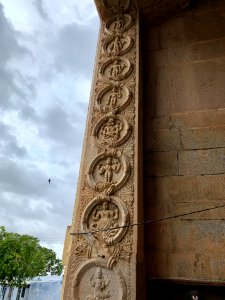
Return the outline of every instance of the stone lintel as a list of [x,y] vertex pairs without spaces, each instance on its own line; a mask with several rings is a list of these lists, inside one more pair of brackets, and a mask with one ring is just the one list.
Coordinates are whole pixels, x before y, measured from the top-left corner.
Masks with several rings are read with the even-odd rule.
[[[137,0],[137,4],[141,18],[145,23],[153,23],[157,22],[162,19],[167,18],[174,15],[184,11],[185,10],[190,7],[191,0],[181,0],[177,1],[171,0],[160,0],[162,1],[154,0]],[[112,0],[95,0],[96,6],[99,13],[99,15],[101,19],[105,19],[107,17],[110,10],[105,9],[107,2],[109,7],[111,6]],[[126,7],[129,0],[123,0],[118,2]]]

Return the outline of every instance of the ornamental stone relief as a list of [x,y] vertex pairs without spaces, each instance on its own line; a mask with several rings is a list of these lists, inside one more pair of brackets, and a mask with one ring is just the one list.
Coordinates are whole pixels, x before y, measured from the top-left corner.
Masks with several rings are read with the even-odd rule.
[[107,21],[105,29],[108,34],[112,35],[125,32],[132,26],[132,20],[131,15],[118,13],[117,15]]
[[110,299],[112,295],[112,293],[109,288],[110,281],[107,274],[105,276],[102,268],[98,267],[94,275],[93,273],[90,279],[90,284],[93,288],[93,290],[92,294],[87,296],[87,300],[99,300]]
[[118,84],[116,85],[112,85],[108,86],[101,91],[97,96],[96,102],[98,107],[103,113],[114,112],[119,112],[126,107],[129,103],[131,99],[131,93],[129,89],[125,86],[123,86]]
[[131,131],[131,126],[127,123],[126,119],[119,115],[109,114],[99,120],[94,129],[93,133],[96,138],[98,143],[105,145],[108,145],[112,147],[115,147],[120,145],[126,141]]
[[103,64],[100,69],[100,74],[106,79],[116,81],[122,80],[128,77],[132,71],[132,66],[129,60],[125,58],[117,57],[116,58],[112,58],[108,60],[104,63]]
[[[137,274],[132,274],[131,270],[135,270],[136,257],[131,258],[135,248],[134,229],[128,225],[134,222],[134,211],[137,200],[133,189],[134,178],[138,177],[136,172],[134,147],[135,143],[134,139],[137,126],[135,110],[138,105],[136,101],[136,71],[135,67],[138,62],[136,54],[136,31],[135,6],[130,7],[129,0],[101,0],[106,10],[102,24],[96,74],[89,113],[84,152],[78,194],[77,210],[73,223],[74,232],[78,234],[74,240],[71,249],[71,256],[66,273],[68,288],[64,294],[63,300],[120,300],[135,299],[136,294],[131,290]],[[131,11],[132,17],[127,11]],[[90,135],[95,137],[90,139]]]
[[122,272],[118,269],[113,270],[109,270],[102,260],[93,259],[88,262],[80,267],[77,272],[73,286],[73,299],[80,300],[103,300],[107,299],[112,300],[123,300],[127,299],[127,290],[126,286]]
[[122,55],[126,53],[131,49],[133,45],[133,41],[128,35],[116,34],[116,35],[111,37],[107,39],[103,46],[103,49],[106,54],[110,56],[112,55],[117,56],[118,56]]
[[93,239],[97,239],[101,244],[108,245],[113,245],[117,243],[122,239],[125,234],[127,230],[127,226],[129,223],[129,214],[126,207],[122,201],[118,197],[114,196],[109,196],[101,195],[94,198],[84,211],[82,218],[81,227],[82,232],[90,232],[90,234],[86,236],[87,240],[92,244],[93,243]]
[[104,192],[102,191],[110,192],[114,191],[118,189],[125,183],[129,176],[130,172],[130,167],[129,163],[125,157],[120,151],[115,151],[106,151],[98,155],[92,162],[90,166],[88,171],[87,178],[89,186],[99,192]]

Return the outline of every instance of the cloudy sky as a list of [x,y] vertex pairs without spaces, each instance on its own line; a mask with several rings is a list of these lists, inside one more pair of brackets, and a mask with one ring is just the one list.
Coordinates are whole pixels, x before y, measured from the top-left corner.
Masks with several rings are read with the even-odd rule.
[[[65,0],[61,1],[43,0],[0,0],[0,116],[0,154],[1,158],[0,171],[0,225],[4,225],[8,231],[30,234],[38,237],[45,246],[53,248],[61,256],[66,226],[71,222],[72,212],[79,168],[86,114],[95,55],[99,23],[93,0]],[[50,177],[52,184],[47,184]]]

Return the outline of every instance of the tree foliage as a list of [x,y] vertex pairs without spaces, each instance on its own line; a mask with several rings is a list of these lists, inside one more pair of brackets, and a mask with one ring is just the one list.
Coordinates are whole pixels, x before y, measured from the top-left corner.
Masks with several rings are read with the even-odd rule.
[[32,236],[26,235],[22,235],[15,233],[7,232],[4,227],[0,227],[0,284],[4,286],[7,285],[12,286],[16,286],[20,287],[25,285],[26,281],[38,276],[53,275],[61,275],[63,267],[60,259],[57,259],[55,252],[53,250],[40,246],[38,238]]

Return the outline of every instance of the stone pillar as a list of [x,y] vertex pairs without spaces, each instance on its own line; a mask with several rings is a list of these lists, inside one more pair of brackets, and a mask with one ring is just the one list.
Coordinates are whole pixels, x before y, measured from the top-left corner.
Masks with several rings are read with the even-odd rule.
[[94,300],[98,299],[123,300],[144,299],[140,278],[144,274],[142,248],[143,250],[142,226],[130,226],[142,220],[142,177],[141,162],[142,147],[140,122],[139,75],[139,19],[136,3],[130,1],[102,0],[95,0],[101,19],[101,24],[94,75],[83,150],[79,181],[71,230],[72,236],[64,279],[62,295],[62,300]]

